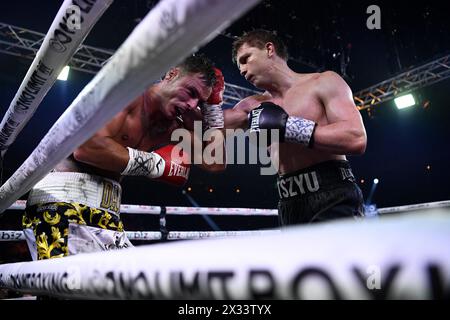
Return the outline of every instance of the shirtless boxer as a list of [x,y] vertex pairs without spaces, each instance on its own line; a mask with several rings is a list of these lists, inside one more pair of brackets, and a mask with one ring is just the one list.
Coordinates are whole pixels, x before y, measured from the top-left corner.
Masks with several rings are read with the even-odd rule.
[[224,165],[216,164],[208,165],[192,158],[202,155],[188,154],[179,151],[171,142],[171,134],[174,130],[185,126],[193,127],[189,119],[197,119],[200,107],[205,128],[223,128],[223,113],[221,107],[224,84],[224,80],[220,71],[212,66],[211,62],[203,56],[192,56],[176,67],[172,68],[161,81],[151,86],[86,142],[76,149],[71,156],[63,161],[31,190],[23,220],[23,226],[33,260],[59,257],[86,252],[106,250],[132,246],[124,233],[119,211],[121,196],[120,179],[125,176],[142,176],[180,186],[187,182],[189,171],[189,163],[200,163],[200,167],[210,171],[223,170]]
[[280,143],[273,143],[270,149],[272,158],[279,159],[279,175],[277,183],[280,200],[278,205],[280,225],[288,225],[315,222],[344,217],[356,217],[363,216],[363,198],[345,155],[359,155],[364,153],[366,146],[366,134],[362,119],[353,101],[351,90],[342,78],[334,72],[329,71],[321,73],[299,74],[290,69],[287,64],[287,48],[277,36],[267,30],[255,30],[245,34],[233,43],[233,60],[237,65],[242,76],[256,87],[265,90],[264,94],[247,97],[231,109],[225,111],[225,128],[250,128],[251,133],[263,129],[279,129]]

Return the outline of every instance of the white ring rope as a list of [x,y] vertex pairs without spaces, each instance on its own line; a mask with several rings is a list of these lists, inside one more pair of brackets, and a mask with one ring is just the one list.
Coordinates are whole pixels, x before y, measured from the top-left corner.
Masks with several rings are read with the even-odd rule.
[[[232,215],[255,216],[274,216],[278,215],[278,210],[274,209],[241,208],[200,207],[175,207],[167,206],[166,209],[166,214],[179,215],[205,215]],[[450,200],[443,201],[408,205],[382,208],[377,209],[379,214],[383,214],[405,212],[417,210],[450,207]],[[120,208],[120,213],[133,214],[151,214],[156,215],[161,213],[161,207],[157,206],[122,204]],[[26,206],[26,200],[18,200],[6,210],[24,210]]]
[[258,2],[260,0],[249,0],[245,1],[233,0],[224,1],[218,0],[165,0],[159,2],[133,31],[109,61],[82,91],[44,137],[37,147],[21,166],[0,189],[0,213],[7,209],[12,203],[29,190],[63,159],[70,155],[73,150],[100,129],[103,125],[170,68],[203,44],[208,42],[232,22]]
[[408,205],[393,207],[382,208],[378,209],[378,213],[381,214],[395,213],[402,212],[419,210],[439,208],[450,207],[450,200],[435,202],[416,204]]
[[[205,214],[210,215],[221,215],[266,216],[274,216],[278,215],[277,210],[271,209],[231,208],[185,207],[166,207],[166,214],[179,215],[201,215]],[[230,231],[172,231],[168,233],[167,239],[172,240],[181,239],[185,240],[192,239],[200,239],[212,237],[219,237],[238,236],[256,234],[269,234],[273,232],[280,232],[276,229],[271,230]],[[434,202],[393,207],[383,208],[378,209],[380,214],[395,213],[428,209],[436,209],[450,207],[450,201],[441,201],[439,202]],[[121,213],[130,214],[146,214],[157,215],[161,213],[161,207],[157,206],[135,205],[123,204],[121,207]],[[160,231],[126,231],[127,235],[130,240],[162,240],[162,235]],[[25,240],[22,230],[0,230],[0,241],[18,241]],[[24,210],[26,205],[26,200],[17,200],[8,210]]]
[[[193,240],[210,238],[243,236],[254,235],[268,235],[281,232],[277,228],[272,230],[260,230],[226,231],[170,231],[167,236],[167,240]],[[126,234],[129,240],[141,241],[158,240],[162,240],[162,233],[158,231],[125,231]],[[0,230],[0,241],[22,241],[26,239],[23,232],[18,230]]]
[[442,209],[440,214],[433,213],[388,216],[383,219],[357,221],[349,220],[288,228],[280,233],[258,237],[254,236],[189,242],[174,242],[156,245],[146,245],[127,249],[71,256],[63,258],[0,265],[0,287],[38,294],[49,294],[61,297],[91,299],[422,299],[443,299],[450,282],[450,256],[447,251],[450,246],[450,215]]
[[[179,215],[231,215],[254,216],[256,215],[261,216],[274,216],[278,215],[278,211],[274,209],[240,208],[230,208],[208,207],[172,207],[165,207],[166,211],[166,214]],[[133,214],[148,214],[157,215],[161,213],[161,206],[156,206],[140,205],[122,204],[120,207],[120,213]],[[9,207],[8,210],[24,210],[26,206],[26,200],[17,200],[14,204]]]
[[72,12],[70,9],[73,5],[73,0],[65,0],[60,8],[35,57],[27,73],[0,124],[0,150],[2,157],[6,152],[7,148],[14,142],[16,138],[23,128],[29,121],[44,98],[57,79],[59,73],[68,62],[89,33],[92,28],[114,0],[100,0],[92,1],[82,10],[80,10],[80,26],[71,25],[72,21]]

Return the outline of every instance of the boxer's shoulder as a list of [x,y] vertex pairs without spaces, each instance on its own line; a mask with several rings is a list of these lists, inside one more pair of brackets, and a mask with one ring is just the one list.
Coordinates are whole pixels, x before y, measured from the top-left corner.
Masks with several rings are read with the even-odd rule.
[[314,83],[315,86],[321,88],[330,86],[333,87],[344,85],[346,85],[345,81],[340,75],[333,71],[323,71],[325,72],[311,74],[309,82]]
[[336,84],[336,82],[342,81],[339,75],[334,72],[330,71],[318,73],[298,74],[296,81],[292,85],[285,93],[285,100],[288,101],[292,99],[292,98],[297,99],[299,94],[305,101],[309,97],[316,96],[328,87]]

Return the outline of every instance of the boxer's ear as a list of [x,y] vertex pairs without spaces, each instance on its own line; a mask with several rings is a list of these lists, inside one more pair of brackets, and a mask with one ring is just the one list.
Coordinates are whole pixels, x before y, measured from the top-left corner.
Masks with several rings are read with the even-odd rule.
[[271,42],[267,42],[265,46],[265,47],[267,54],[268,58],[271,58],[275,53],[275,47],[273,43]]

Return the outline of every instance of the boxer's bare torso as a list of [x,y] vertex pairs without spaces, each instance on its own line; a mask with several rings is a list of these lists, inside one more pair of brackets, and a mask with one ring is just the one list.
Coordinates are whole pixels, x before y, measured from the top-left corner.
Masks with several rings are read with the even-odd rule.
[[[270,101],[280,106],[291,116],[296,116],[305,118],[313,121],[321,125],[328,125],[333,119],[333,114],[326,112],[318,93],[320,89],[323,76],[317,72],[312,74],[297,74],[293,80],[290,88],[285,91],[283,96],[278,97],[274,97],[267,92],[261,95],[253,96],[247,98],[243,100],[232,109],[225,111],[225,124],[227,128],[236,128],[238,127],[246,129],[248,126],[248,113],[262,102]],[[333,154],[315,149],[311,149],[301,145],[292,143],[272,144],[270,149],[272,159],[275,160],[279,159],[279,173],[282,174],[291,172],[305,168],[315,164],[329,160],[345,160],[346,156]]]

